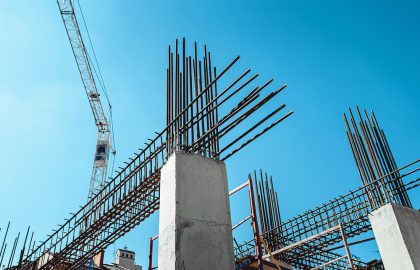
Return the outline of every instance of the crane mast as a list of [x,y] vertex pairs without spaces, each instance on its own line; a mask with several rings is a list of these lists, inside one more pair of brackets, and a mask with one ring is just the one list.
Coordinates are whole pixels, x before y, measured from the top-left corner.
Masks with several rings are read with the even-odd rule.
[[74,4],[72,0],[57,0],[61,15],[67,34],[78,68],[83,84],[94,118],[98,133],[95,155],[93,163],[93,168],[90,182],[88,198],[91,198],[97,189],[106,181],[107,175],[108,163],[110,150],[112,149],[112,139],[110,127],[110,123],[104,111],[95,81],[94,74],[92,71],[92,64],[85,46],[75,14]]

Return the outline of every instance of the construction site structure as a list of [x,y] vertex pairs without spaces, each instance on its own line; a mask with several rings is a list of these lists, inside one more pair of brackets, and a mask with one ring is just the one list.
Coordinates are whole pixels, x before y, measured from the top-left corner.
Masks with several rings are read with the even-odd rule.
[[[184,39],[180,47],[177,40],[174,53],[169,47],[167,77],[167,116],[169,120],[167,126],[152,139],[124,164],[112,179],[106,182],[90,200],[67,219],[43,241],[32,249],[28,253],[19,263],[19,269],[53,269],[66,262],[71,262],[70,270],[82,267],[92,258],[147,218],[159,208],[160,191],[159,186],[162,167],[174,152],[180,151],[222,161],[231,157],[256,140],[293,114],[292,110],[282,115],[285,104],[274,102],[286,85],[281,86],[269,91],[273,79],[258,84],[258,74],[251,75],[251,69],[238,69],[236,64],[241,57],[235,57],[219,73],[213,65],[211,56],[206,47],[199,59],[197,45],[194,43],[194,53],[190,56],[186,56],[186,44]],[[274,109],[270,110],[268,103],[275,105]]]
[[[211,55],[205,45],[201,57],[195,43],[193,55],[188,55],[185,40],[168,48],[166,123],[165,127],[152,138],[119,169],[118,174],[99,188],[85,205],[72,214],[37,246],[31,240],[27,246],[28,231],[16,266],[12,267],[15,252],[18,248],[19,235],[15,238],[8,268],[35,270],[40,269],[76,269],[89,267],[89,261],[150,216],[160,208],[161,220],[159,231],[159,245],[158,269],[175,269],[215,269],[381,269],[388,267],[389,247],[406,247],[404,260],[409,260],[414,270],[418,267],[412,254],[419,254],[416,243],[404,241],[406,236],[416,239],[420,231],[416,226],[419,211],[413,209],[408,192],[420,185],[420,159],[398,168],[383,131],[374,114],[363,113],[357,108],[358,123],[351,110],[345,117],[348,138],[362,182],[362,186],[304,213],[287,220],[281,219],[279,199],[270,176],[262,171],[249,174],[246,182],[228,193],[224,161],[230,158],[293,114],[284,112],[285,104],[274,102],[286,85],[270,90],[272,79],[259,84],[257,80],[258,74],[253,75],[250,69],[235,70],[239,57],[235,57],[219,73],[213,65]],[[367,238],[351,242],[352,237],[361,236],[373,229],[384,261],[364,262],[351,253],[351,246],[375,239]],[[231,226],[229,197],[248,187],[250,215],[236,225]],[[374,225],[378,216],[386,217],[378,222],[388,224],[390,215],[397,225],[388,226],[390,230],[398,229],[401,236],[393,245],[386,236],[390,231],[378,231]],[[235,229],[249,222],[252,226],[252,239],[239,243],[235,238]],[[399,222],[413,216],[413,222]],[[274,105],[269,111],[266,104]],[[377,215],[375,211],[386,212]],[[156,269],[151,264],[148,269]]]
[[[236,269],[386,269],[417,269],[420,251],[420,211],[413,208],[407,192],[420,185],[420,159],[401,167],[397,166],[384,132],[380,127],[373,112],[370,117],[365,110],[363,115],[357,107],[358,123],[351,110],[345,120],[349,140],[362,181],[363,185],[343,196],[339,196],[325,204],[285,221],[281,219],[277,192],[275,192],[272,178],[261,171],[249,175],[248,180],[229,192],[229,197],[248,187],[250,215],[232,227],[233,233],[239,227],[250,222],[254,238],[241,244],[234,240]],[[359,245],[372,240],[376,240],[382,259],[365,262],[350,252],[352,246]],[[168,241],[155,236],[150,239],[149,270],[160,269],[153,266],[153,242],[158,240],[161,247],[161,241]],[[371,230],[376,237],[367,236]],[[216,202],[206,203],[211,208]],[[336,253],[343,249],[344,254]],[[357,237],[357,241],[350,241]],[[163,255],[159,251],[159,257]],[[184,207],[190,209],[194,207]]]
[[160,187],[161,191],[160,198],[159,225],[158,270],[209,269],[230,270],[234,269],[234,259],[229,200],[228,195],[226,166],[223,162],[200,156],[179,152],[175,152],[162,169]]
[[[384,133],[380,127],[373,111],[370,116],[365,110],[363,114],[357,107],[358,123],[350,109],[348,118],[345,114],[347,134],[362,181],[363,186],[335,199],[331,199],[328,203],[285,221],[281,221],[277,194],[274,190],[271,177],[261,171],[259,182],[256,186],[261,232],[254,230],[254,239],[238,244],[236,240],[235,255],[238,269],[254,269],[250,266],[263,259],[290,263],[296,269],[384,269],[398,269],[419,269],[420,211],[413,209],[407,191],[414,189],[420,185],[420,159],[398,168]],[[360,244],[371,240],[376,240],[382,259],[366,263],[351,254],[350,246]],[[372,229],[375,237],[367,237],[351,242],[347,240],[357,236],[363,236]],[[345,254],[334,253],[339,249],[344,249]],[[253,178],[258,179],[258,174],[254,171]],[[250,192],[250,202],[255,200]],[[247,183],[252,183],[251,174]],[[243,220],[234,229],[248,219]],[[237,188],[244,188],[245,184]],[[251,215],[249,219],[254,220]]]

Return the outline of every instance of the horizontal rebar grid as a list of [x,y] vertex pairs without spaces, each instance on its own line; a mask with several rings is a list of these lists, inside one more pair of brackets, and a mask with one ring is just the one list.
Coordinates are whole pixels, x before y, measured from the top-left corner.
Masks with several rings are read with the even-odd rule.
[[[260,170],[258,175],[256,171],[248,176],[250,180],[246,183],[255,183],[255,188],[257,195],[259,225],[266,244],[271,251],[274,251],[284,247],[283,242],[283,236],[281,230],[281,219],[278,202],[277,192],[275,192],[273,185],[272,177]],[[297,259],[300,251],[295,249],[291,249],[292,254],[288,256],[276,257],[284,261],[293,262],[294,267],[302,267],[305,269],[314,267],[334,261],[329,264],[330,269],[344,269],[347,265],[347,257],[331,252],[324,251],[313,256],[302,259]],[[256,251],[255,247],[259,244],[260,250],[264,252],[265,257],[269,255],[261,243],[258,244],[254,236],[254,239],[244,244],[239,245],[235,238],[235,261],[240,262]],[[312,247],[303,246],[304,254],[308,253],[307,249]],[[360,266],[364,263],[355,259],[356,265]],[[245,223],[248,219],[243,219],[236,227]]]
[[[282,243],[278,243],[279,246],[287,246],[312,237],[311,241],[305,242],[276,256],[278,259],[292,263],[295,267],[312,266],[317,264],[309,264],[312,260],[319,264],[321,256],[330,259],[338,258],[340,255],[324,250],[328,247],[338,243],[342,240],[340,232],[335,230],[317,237],[312,236],[318,235],[322,232],[339,225],[342,224],[348,239],[371,230],[368,215],[373,209],[369,203],[366,188],[376,185],[380,186],[384,179],[389,179],[390,175],[399,175],[386,185],[395,188],[388,190],[389,196],[386,197],[391,198],[402,190],[408,191],[417,187],[420,185],[420,159],[419,159],[387,174],[375,180],[368,184],[351,191],[345,195],[338,197],[312,210],[307,211],[300,215],[281,223],[280,227],[275,227],[261,235],[266,239],[280,239],[280,235],[275,235],[281,232],[282,236]],[[240,258],[253,253],[255,249],[255,240],[250,240],[235,246],[235,257]],[[392,185],[393,181],[399,181],[400,186]]]
[[[420,177],[415,174],[420,168],[417,160],[398,169],[384,133],[380,127],[373,112],[370,117],[365,110],[366,121],[363,118],[358,107],[357,109],[359,120],[359,128],[350,109],[350,125],[345,114],[344,118],[347,129],[347,134],[356,162],[362,180],[363,186],[345,195],[329,201],[328,203],[302,214],[266,231],[262,235],[268,242],[275,241],[279,243],[273,243],[272,246],[292,245],[296,243],[302,243],[279,254],[278,258],[296,265],[300,263],[305,263],[315,256],[326,253],[325,249],[341,241],[341,236],[338,230],[332,230],[324,235],[320,233],[341,224],[348,239],[371,230],[368,213],[387,203],[392,203],[412,207],[406,191],[419,186]],[[252,240],[239,245],[242,250],[236,249],[236,253],[242,256],[245,251],[253,251],[255,244]],[[263,217],[262,224],[267,223],[264,219],[266,215],[263,209],[262,213]],[[266,202],[263,208],[270,208],[270,202]],[[268,194],[273,194],[273,191],[267,191]],[[308,238],[312,241],[301,241]],[[275,209],[274,213],[281,212]],[[415,179],[405,179],[409,177]]]
[[[256,84],[258,74],[252,75],[250,69],[245,70],[235,79],[230,79],[233,75],[225,76],[238,61],[240,57],[235,57],[218,75],[211,63],[210,55],[205,47],[203,60],[198,60],[196,44],[193,57],[185,55],[185,40],[182,41],[182,58],[178,53],[178,41],[175,46],[175,54],[169,49],[167,75],[167,126],[152,139],[149,139],[144,148],[121,167],[117,174],[98,190],[88,203],[73,214],[38,246],[32,250],[24,260],[20,269],[52,269],[64,264],[69,264],[71,269],[75,269],[114,242],[156,211],[159,206],[159,192],[160,170],[170,155],[175,151],[181,151],[220,160],[226,160],[291,115],[294,112],[289,112],[267,124],[267,121],[279,113],[286,105],[275,105],[275,109],[267,113],[263,106],[273,100],[287,85],[284,85],[272,92],[263,93],[274,80],[271,79],[261,85]],[[250,116],[266,115],[255,123],[251,123]],[[242,130],[237,128],[242,126]]]
[[[285,249],[280,255],[275,258],[287,262],[292,263],[294,267],[303,267],[304,270],[308,267],[314,267],[334,261],[328,266],[332,269],[344,269],[347,264],[347,257],[336,253],[326,251],[317,247],[315,243],[325,242],[325,239],[331,238],[330,234],[333,232],[338,232],[339,237],[342,238],[342,234],[338,231],[339,227],[326,233],[321,231],[317,236],[311,236],[309,241],[302,240],[299,244],[292,241],[285,242],[292,246],[284,247],[280,214],[278,203],[277,192],[274,191],[272,177],[261,171],[258,175],[256,171],[248,177],[253,178],[251,182],[255,183],[255,190],[257,190],[258,212],[259,222],[264,239],[269,249],[273,252]],[[256,250],[257,243],[254,236],[254,239],[244,243],[238,244],[235,238],[235,260],[239,262],[250,255],[252,256]],[[364,263],[353,257],[354,264],[361,267]],[[238,227],[249,219],[245,219],[237,225]],[[260,243],[261,250],[265,250]],[[265,251],[265,256],[268,256],[267,252]]]

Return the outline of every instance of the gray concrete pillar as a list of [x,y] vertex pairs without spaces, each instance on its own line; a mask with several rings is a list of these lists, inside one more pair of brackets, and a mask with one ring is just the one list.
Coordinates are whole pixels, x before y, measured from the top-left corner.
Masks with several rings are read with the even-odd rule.
[[410,270],[415,269],[420,270],[420,211],[406,207],[397,205],[387,204],[372,212],[369,217],[376,240],[385,268],[386,269],[393,269]]
[[158,270],[234,270],[234,263],[232,232],[226,170],[224,163],[198,156],[175,152],[161,170],[160,195],[159,233]]

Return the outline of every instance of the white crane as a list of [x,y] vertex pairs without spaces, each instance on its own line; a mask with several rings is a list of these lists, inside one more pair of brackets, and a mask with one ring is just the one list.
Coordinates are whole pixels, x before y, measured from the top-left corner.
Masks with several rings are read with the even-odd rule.
[[[58,5],[70,43],[79,71],[89,102],[94,118],[98,133],[96,148],[93,164],[93,168],[90,182],[88,198],[89,200],[102,185],[103,185],[107,178],[109,156],[110,152],[115,154],[113,143],[112,129],[111,124],[113,122],[108,119],[112,117],[111,106],[107,97],[106,91],[96,58],[94,51],[93,54],[98,70],[98,74],[85,46],[76,17],[73,0],[57,0]],[[99,84],[101,85],[108,102],[109,108],[109,112],[106,114],[103,108],[95,80],[95,74],[98,79]]]

